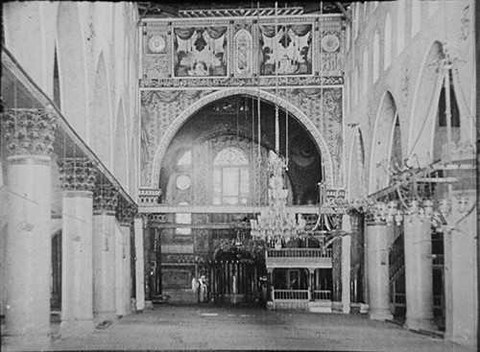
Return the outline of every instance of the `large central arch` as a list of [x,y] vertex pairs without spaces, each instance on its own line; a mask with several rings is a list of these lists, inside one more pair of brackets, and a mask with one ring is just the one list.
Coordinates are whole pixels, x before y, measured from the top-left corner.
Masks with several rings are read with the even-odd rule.
[[246,95],[254,97],[258,97],[265,101],[275,104],[284,109],[294,116],[309,131],[320,150],[323,165],[325,172],[324,179],[328,187],[334,186],[334,178],[332,160],[327,144],[319,131],[311,120],[298,108],[289,102],[275,95],[260,89],[250,88],[227,88],[212,93],[200,99],[190,106],[178,116],[175,119],[170,125],[157,147],[154,155],[151,172],[151,188],[158,188],[161,163],[168,147],[178,131],[185,122],[195,113],[208,104],[223,98],[236,95]]

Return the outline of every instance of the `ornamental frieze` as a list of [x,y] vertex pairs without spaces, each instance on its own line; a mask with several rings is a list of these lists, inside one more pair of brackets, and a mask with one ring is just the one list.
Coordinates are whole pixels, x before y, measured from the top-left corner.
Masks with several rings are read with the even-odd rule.
[[66,158],[58,160],[60,175],[60,182],[63,190],[78,191],[93,191],[95,187],[96,174],[96,170],[92,161],[87,158]]
[[[140,84],[141,88],[171,88],[218,87],[273,87],[271,86],[286,87],[317,86],[328,86],[343,85],[344,81],[343,75],[331,76],[309,75],[311,76],[294,76],[272,77],[231,77],[233,76],[218,78],[199,78],[195,79],[179,78],[172,79],[162,78],[153,78],[159,76],[154,76],[150,75],[143,79]],[[162,66],[161,61],[158,66]]]
[[45,109],[17,109],[7,109],[2,115],[2,127],[3,137],[6,143],[6,149],[9,155],[50,155],[53,150],[53,144],[56,125],[56,116]]

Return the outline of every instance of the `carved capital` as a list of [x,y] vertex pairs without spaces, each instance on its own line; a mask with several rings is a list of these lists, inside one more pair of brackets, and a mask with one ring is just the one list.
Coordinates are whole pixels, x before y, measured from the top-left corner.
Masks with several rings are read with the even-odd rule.
[[118,202],[117,208],[116,211],[116,216],[120,224],[124,226],[128,226],[132,224],[135,217],[138,211],[138,208],[136,204],[132,204],[127,202],[124,198],[120,198]]
[[7,109],[2,115],[2,129],[4,133],[7,149],[9,155],[50,155],[53,150],[54,135],[56,127],[56,116],[45,109]]
[[109,184],[99,184],[94,188],[93,201],[93,207],[94,213],[99,213],[106,212],[114,214],[116,210],[118,202],[118,191],[113,185]]
[[387,224],[386,221],[379,212],[374,211],[370,211],[366,213],[365,217],[365,221],[367,226],[385,225]]
[[93,162],[86,158],[67,158],[59,160],[60,178],[61,186],[63,190],[86,191],[93,191],[95,187],[96,171]]

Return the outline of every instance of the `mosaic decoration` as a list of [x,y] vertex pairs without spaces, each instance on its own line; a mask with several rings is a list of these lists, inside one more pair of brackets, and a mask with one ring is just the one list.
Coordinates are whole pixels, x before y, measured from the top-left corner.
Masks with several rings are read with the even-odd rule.
[[198,27],[174,28],[174,77],[192,77],[215,76],[226,76],[227,72],[226,54],[227,40],[227,26],[220,27]]
[[[176,117],[187,107],[211,91],[141,91],[142,110],[141,139],[141,164],[143,172],[142,176],[149,172],[150,167],[155,151],[156,146],[175,117]],[[145,178],[142,178],[142,184],[146,185]]]
[[[142,87],[160,88],[173,87],[225,87],[286,85],[291,86],[334,84],[343,84],[344,54],[343,50],[344,32],[341,19],[336,17],[318,17],[312,16],[304,18],[283,16],[279,18],[280,24],[273,17],[265,18],[244,17],[228,20],[224,18],[178,19],[172,22],[163,19],[144,21],[143,28]],[[278,76],[284,81],[274,81]]]
[[250,76],[253,72],[253,40],[250,32],[245,29],[241,29],[235,34],[234,43],[234,50],[235,48],[234,57],[234,68],[235,76]]
[[261,58],[260,71],[261,75],[287,75],[312,74],[312,24],[299,24],[297,25],[281,25],[277,26],[266,25],[260,26],[260,33],[261,33],[259,46],[262,54]]
[[334,183],[338,183],[341,172],[342,161],[341,160],[342,154],[343,134],[342,123],[343,109],[342,111],[343,97],[342,88],[331,87],[327,88],[286,89],[278,91],[278,95],[298,107],[308,116],[310,117],[320,132],[325,138],[330,152],[332,156],[332,161],[335,177]]

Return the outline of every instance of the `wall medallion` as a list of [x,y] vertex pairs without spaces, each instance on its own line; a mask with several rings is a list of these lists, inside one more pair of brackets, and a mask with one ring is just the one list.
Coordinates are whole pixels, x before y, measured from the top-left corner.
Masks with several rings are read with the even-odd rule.
[[166,48],[166,41],[164,36],[155,34],[151,36],[148,40],[148,48],[151,53],[164,53]]
[[176,179],[176,187],[180,190],[187,190],[191,185],[191,180],[190,176],[186,175],[179,175]]
[[321,40],[321,46],[323,51],[328,52],[334,52],[338,50],[340,46],[340,42],[338,37],[336,35],[332,34],[326,34]]

